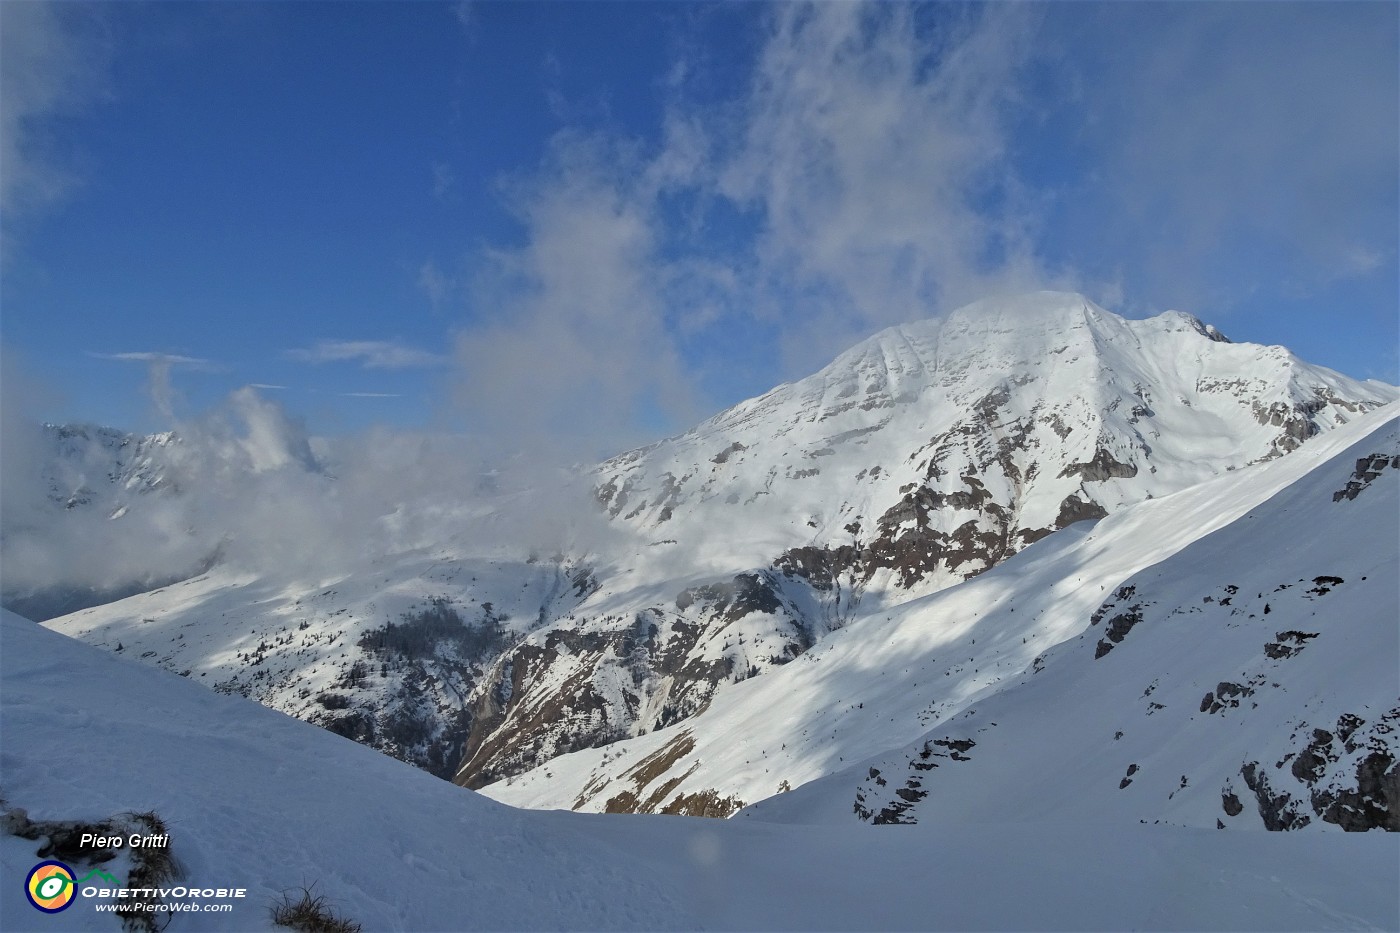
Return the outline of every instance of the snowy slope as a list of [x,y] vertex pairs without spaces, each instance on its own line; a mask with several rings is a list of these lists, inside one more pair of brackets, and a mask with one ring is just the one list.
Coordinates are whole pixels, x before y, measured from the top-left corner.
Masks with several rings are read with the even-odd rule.
[[[1400,690],[1397,588],[1397,412],[1391,408],[1367,415],[1292,454],[1064,531],[971,581],[855,621],[789,665],[761,678],[719,689],[705,715],[643,737],[558,758],[542,768],[488,787],[486,793],[517,806],[660,810],[677,796],[704,794],[736,804],[750,803],[829,774],[830,812],[849,818],[858,803],[872,815],[926,791],[915,785],[958,781],[940,800],[973,822],[1053,816],[1083,820],[1096,813],[1214,827],[1224,787],[1247,800],[1242,765],[1266,762],[1276,797],[1281,788],[1274,762],[1291,753],[1296,761],[1319,727],[1339,736],[1318,781],[1290,793],[1354,785],[1356,764],[1376,742],[1383,747],[1392,786],[1400,750],[1391,731]],[[1349,743],[1335,725],[1344,714],[1364,719]],[[920,757],[926,741],[959,743],[971,739],[977,750],[939,745]],[[1346,490],[1365,479],[1374,455],[1377,473],[1351,500]],[[1116,790],[1130,764],[1135,764],[1131,792]],[[1223,708],[1197,712],[1209,690]],[[933,754],[938,772],[918,778]],[[770,803],[781,813],[786,795]]]
[[[938,726],[917,741],[754,808],[757,816],[788,819],[851,819],[891,821],[1069,820],[1126,819],[1223,828],[1400,828],[1400,604],[1395,573],[1400,557],[1395,528],[1400,504],[1400,424],[1392,413],[1384,424],[1237,519],[1116,585],[1083,633],[1040,655],[1031,674]],[[1103,542],[1112,519],[1093,532]]]
[[[367,561],[326,576],[276,578],[224,567],[112,604],[81,611],[49,624],[120,654],[153,663],[223,693],[240,695],[374,746],[441,776],[451,776],[460,760],[470,720],[470,693],[502,645],[525,636],[545,616],[563,615],[587,593],[591,582],[584,568],[549,559],[531,560],[509,555],[466,555],[450,548],[397,555],[392,561]],[[395,630],[414,639],[421,628],[425,649],[381,650],[387,632]]]
[[[705,712],[719,685],[741,682],[788,664],[834,631],[974,576],[1059,528],[1277,456],[1397,396],[1394,387],[1359,383],[1303,363],[1281,348],[1235,345],[1185,314],[1128,322],[1075,295],[1039,293],[885,331],[840,357],[820,373],[723,413],[687,434],[612,460],[597,471],[598,499],[615,522],[645,542],[598,576],[599,589],[573,613],[512,654],[494,679],[512,699],[480,720],[457,780],[477,788],[561,751],[652,731]],[[725,812],[715,799],[681,800],[683,812]]]
[[[271,930],[267,911],[282,891],[311,883],[337,912],[370,930],[639,929],[1394,929],[1400,921],[1393,890],[1397,837],[1209,833],[1163,827],[1075,825],[960,827],[785,826],[753,820],[723,822],[664,817],[607,817],[511,810],[374,752],[241,699],[213,694],[174,676],[97,651],[0,612],[0,774],[6,824],[103,820],[124,812],[152,810],[169,828],[169,852],[181,869],[171,887],[245,888],[229,913],[173,913],[169,929]],[[117,930],[116,920],[83,897],[61,914],[41,916],[18,893],[45,840],[0,834],[0,926],[7,930]],[[130,854],[123,849],[104,869],[129,886]],[[71,859],[81,878],[93,865]]]
[[[1307,447],[1398,395],[1395,387],[1356,381],[1302,362],[1282,348],[1235,344],[1184,313],[1128,322],[1075,295],[1042,293],[979,305],[877,334],[814,375],[723,412],[688,433],[601,464],[589,475],[587,511],[607,528],[552,536],[533,553],[519,529],[583,511],[549,491],[462,500],[424,495],[367,523],[338,525],[309,541],[257,538],[261,563],[225,561],[187,582],[53,620],[51,627],[308,719],[474,788],[524,773],[574,749],[599,748],[713,715],[722,694],[795,665],[846,627],[858,627],[869,645],[885,644],[884,622],[915,611],[913,601],[980,574],[1061,528]],[[337,478],[305,475],[291,441],[252,444],[253,435],[283,438],[285,425],[255,410],[241,462],[279,481],[280,496],[248,485],[235,500],[265,524],[304,517],[307,527],[346,508]],[[746,794],[735,797],[692,775],[690,796],[655,801],[682,812],[721,815],[776,790],[780,779],[735,755]],[[898,734],[873,733],[853,754],[870,754],[918,736],[904,720],[927,726],[964,698],[915,694],[917,708],[897,705]],[[814,754],[782,780],[805,781],[845,765],[840,752]],[[793,675],[822,708],[859,691]],[[966,694],[987,687],[986,668],[970,663],[948,671]],[[571,807],[582,786],[530,800]],[[1030,661],[1006,655],[994,676],[1006,678]],[[655,787],[640,799],[618,798],[614,807],[646,809]],[[618,797],[617,788],[580,804],[597,808]],[[361,554],[348,544],[384,544]]]

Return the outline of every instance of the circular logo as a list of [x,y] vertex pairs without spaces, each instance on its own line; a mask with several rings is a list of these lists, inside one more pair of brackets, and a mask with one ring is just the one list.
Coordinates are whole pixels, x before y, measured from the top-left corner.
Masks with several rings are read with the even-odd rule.
[[38,910],[48,913],[57,913],[67,908],[75,898],[76,891],[75,878],[71,869],[62,862],[50,860],[39,863],[27,875],[25,889],[28,900]]

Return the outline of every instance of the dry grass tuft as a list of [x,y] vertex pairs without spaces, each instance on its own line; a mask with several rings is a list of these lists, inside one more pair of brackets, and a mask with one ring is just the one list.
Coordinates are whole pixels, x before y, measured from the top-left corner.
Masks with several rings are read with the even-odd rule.
[[323,895],[315,894],[313,885],[284,892],[271,909],[271,918],[274,924],[304,933],[360,933],[362,927],[359,923],[335,915]]

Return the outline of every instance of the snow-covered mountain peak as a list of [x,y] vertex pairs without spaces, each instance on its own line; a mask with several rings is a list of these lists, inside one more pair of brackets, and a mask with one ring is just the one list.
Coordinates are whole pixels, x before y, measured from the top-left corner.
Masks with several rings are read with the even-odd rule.
[[[945,315],[888,327],[844,352],[816,374],[795,384],[798,388],[810,383],[840,383],[844,389],[852,377],[883,378],[908,384],[943,372],[962,373],[970,366],[992,362],[1032,364],[1057,347],[1084,341],[1100,321],[1121,320],[1076,293],[1037,292],[1024,295],[979,301]],[[905,385],[918,391],[927,385]]]
[[[1098,463],[1084,481],[1110,485],[1083,489],[1077,500],[1110,510],[1130,498],[1163,494],[1233,468],[1290,450],[1307,437],[1397,396],[1393,387],[1375,387],[1303,363],[1282,348],[1228,343],[1218,331],[1179,311],[1143,320],[1126,320],[1073,293],[1039,292],[975,303],[943,317],[886,329],[842,354],[821,371],[721,413],[690,432],[614,459],[599,467],[599,497],[613,518],[642,530],[684,524],[693,511],[709,526],[732,525],[738,512],[765,513],[777,502],[785,519],[816,520],[817,538],[833,518],[823,504],[848,498],[823,477],[836,473],[838,486],[860,481],[871,505],[888,509],[913,488],[961,486],[961,478],[995,472],[1019,492],[1048,477],[1042,464],[1053,463],[1056,476],[1073,464]],[[1074,483],[1057,491],[1042,529],[1052,528]],[[841,532],[859,516],[852,505],[833,527]],[[1131,493],[1112,490],[1137,474],[1140,488]],[[881,513],[867,513],[860,524],[868,529]]]
[[1187,329],[1216,342],[1228,343],[1232,341],[1214,326],[1203,322],[1195,316],[1183,311],[1169,310],[1149,320],[1160,321],[1164,328]]
[[[262,573],[236,575],[228,566],[173,587],[56,620],[51,625],[90,641],[123,649],[319,723],[476,788],[544,766],[560,754],[701,721],[725,690],[800,660],[845,628],[877,631],[900,606],[972,579],[1058,531],[1279,457],[1400,396],[1395,387],[1357,381],[1301,361],[1282,348],[1230,343],[1191,316],[1176,312],[1129,321],[1075,294],[1039,293],[978,303],[943,317],[890,328],[855,346],[818,372],[736,406],[681,434],[601,463],[584,478],[601,531],[570,553],[498,546],[512,513],[489,504],[461,508],[448,541],[404,536],[413,546],[382,554],[359,573],[342,557],[335,581],[314,586],[295,574],[296,550]],[[725,814],[735,802],[694,782],[681,800],[597,793],[579,806]],[[296,475],[280,503],[299,509],[302,473]],[[340,481],[327,473],[305,488],[330,491]],[[287,450],[281,429],[268,432],[267,449]],[[977,664],[959,682],[973,688]],[[827,761],[802,780],[836,767]]]

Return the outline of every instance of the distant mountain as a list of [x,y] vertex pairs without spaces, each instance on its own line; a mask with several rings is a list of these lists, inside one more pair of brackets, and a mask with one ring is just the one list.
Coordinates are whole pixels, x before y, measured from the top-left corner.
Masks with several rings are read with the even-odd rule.
[[52,448],[52,454],[46,461],[45,481],[50,502],[65,509],[98,508],[108,519],[120,518],[136,497],[151,494],[175,485],[167,451],[179,441],[172,432],[145,436],[133,435],[97,425],[43,425],[44,436]]
[[222,410],[178,430],[143,436],[91,425],[17,425],[6,441],[7,470],[4,508],[0,513],[0,556],[6,569],[0,584],[0,599],[6,607],[40,621],[164,586],[203,572],[218,562],[230,537],[229,517],[251,516],[268,505],[259,478],[277,474],[298,476],[302,484],[290,498],[311,499],[317,482],[328,478],[305,433],[276,406],[261,400],[251,388],[233,393]]
[[725,411],[684,435],[614,459],[599,469],[599,499],[615,519],[660,538],[716,540],[749,552],[749,564],[772,562],[775,535],[801,540],[784,564],[800,575],[833,574],[860,588],[936,588],[966,579],[1061,526],[1294,450],[1303,441],[1396,397],[1394,387],[1357,382],[1302,362],[1283,348],[1233,344],[1189,315],[1173,312],[1142,321],[1124,320],[1075,295],[1039,293],[1013,300],[977,303],[941,319],[891,328],[854,347],[817,374]]
[[141,515],[150,501],[178,492],[178,437],[171,432],[142,436],[96,425],[38,425],[28,439],[30,460],[41,465],[39,475],[31,477],[31,494],[19,502],[8,502],[0,529],[0,550],[7,567],[0,593],[5,607],[40,621],[113,601],[183,579],[212,557],[213,547],[207,548],[202,560],[160,560],[150,566],[132,566],[116,574],[83,572],[81,556],[64,546],[70,540],[90,537],[92,529],[107,533],[115,531],[133,508]]
[[[1078,595],[1086,613],[1043,633],[1023,633],[1033,651],[986,653],[997,640],[989,631],[963,661],[939,654],[938,691],[906,683],[877,710],[891,730],[860,726],[861,739],[801,734],[815,725],[765,693],[775,671],[791,699],[815,710],[860,703],[870,687],[849,670],[892,684],[884,646],[923,599],[963,584],[1065,528],[1234,474],[1240,503],[1253,502],[1264,469],[1283,465],[1400,395],[1394,386],[1354,380],[1302,362],[1282,348],[1229,343],[1218,331],[1182,313],[1127,321],[1074,294],[1040,293],[970,306],[946,317],[886,330],[848,351],[819,373],[721,413],[688,433],[613,459],[595,468],[590,485],[609,532],[534,553],[503,543],[520,513],[495,502],[457,523],[441,543],[310,578],[298,571],[248,573],[221,565],[174,586],[57,619],[50,626],[306,718],[469,786],[533,805],[720,815],[918,738],[1000,683],[1009,683],[1057,638],[1076,637],[1110,589]],[[1152,539],[1160,561],[1213,525],[1206,515],[1195,527]],[[954,645],[988,608],[949,618],[932,643]],[[841,646],[854,658],[846,675],[830,680],[820,659]],[[784,744],[812,751],[775,768]],[[728,744],[733,755],[706,753],[709,742]],[[897,657],[916,650],[895,639]],[[1129,563],[1118,580],[1146,566]]]

